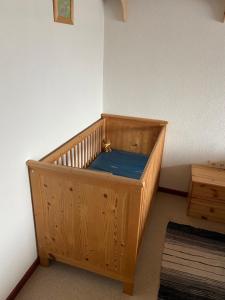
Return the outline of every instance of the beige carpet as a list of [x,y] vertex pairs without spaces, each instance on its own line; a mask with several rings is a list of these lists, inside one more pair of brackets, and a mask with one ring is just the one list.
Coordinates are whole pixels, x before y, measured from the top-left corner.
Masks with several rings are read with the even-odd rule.
[[202,220],[191,218],[186,216],[186,208],[187,202],[185,198],[175,196],[162,193],[158,193],[155,202],[149,222],[147,226],[142,246],[138,260],[135,288],[133,297],[122,294],[122,284],[118,282],[78,269],[58,263],[53,264],[48,268],[39,267],[32,277],[27,283],[16,299],[17,300],[95,300],[122,300],[126,299],[139,300],[157,300],[157,295],[159,283],[161,260],[161,255],[163,248],[167,223],[170,221],[192,225],[192,226],[225,233],[225,228],[224,224],[214,223]]

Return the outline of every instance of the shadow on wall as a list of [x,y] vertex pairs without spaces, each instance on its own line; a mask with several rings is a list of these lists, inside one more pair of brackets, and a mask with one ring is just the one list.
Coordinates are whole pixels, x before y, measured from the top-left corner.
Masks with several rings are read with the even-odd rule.
[[[212,19],[218,22],[223,22],[224,20],[225,3],[224,0],[195,0],[193,1],[197,1],[203,4],[203,5],[207,4],[209,8],[209,15],[210,19]],[[122,15],[122,7],[121,0],[113,0],[115,1],[107,0],[103,0],[105,5],[106,4],[109,2],[110,2],[110,10],[112,15],[111,15],[114,20],[121,21]],[[137,0],[140,1],[145,1],[143,0]],[[180,12],[183,13],[185,12]],[[190,0],[186,0],[188,1]]]
[[113,0],[115,1],[107,0],[103,0],[105,5],[109,2],[110,2],[110,8],[111,16],[114,20],[122,22],[122,7],[121,0]]
[[188,192],[190,183],[191,175],[191,165],[194,164],[198,164],[216,168],[219,168],[225,170],[225,160],[214,160],[210,161],[210,160],[206,161],[206,160],[202,161],[201,159],[196,159],[196,160],[189,164],[183,165],[178,165],[167,167],[162,167],[161,171],[160,178],[159,186],[164,188],[175,189],[173,190]]
[[225,4],[224,0],[196,0],[203,4],[207,3],[207,4],[209,7],[209,17],[218,22],[224,22],[224,18]]
[[159,186],[176,190],[181,191],[187,192],[188,191],[191,175],[191,165],[175,165],[177,166],[163,167],[162,168],[161,173]]

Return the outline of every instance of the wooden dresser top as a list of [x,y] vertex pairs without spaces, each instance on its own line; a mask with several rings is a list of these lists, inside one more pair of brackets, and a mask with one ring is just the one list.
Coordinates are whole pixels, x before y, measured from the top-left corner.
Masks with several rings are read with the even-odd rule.
[[213,185],[225,187],[225,169],[223,169],[212,167],[201,165],[192,165],[192,181],[195,182]]

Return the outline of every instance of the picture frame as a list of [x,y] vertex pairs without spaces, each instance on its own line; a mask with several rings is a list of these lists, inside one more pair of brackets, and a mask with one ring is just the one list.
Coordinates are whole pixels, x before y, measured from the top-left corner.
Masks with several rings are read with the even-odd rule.
[[53,0],[53,5],[54,21],[56,22],[73,25],[74,23],[74,0]]

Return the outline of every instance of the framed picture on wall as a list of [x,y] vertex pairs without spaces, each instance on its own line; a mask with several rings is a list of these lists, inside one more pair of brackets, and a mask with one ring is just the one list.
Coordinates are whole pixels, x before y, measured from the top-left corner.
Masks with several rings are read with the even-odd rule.
[[68,24],[74,24],[74,0],[53,0],[53,1],[54,21],[57,22]]

